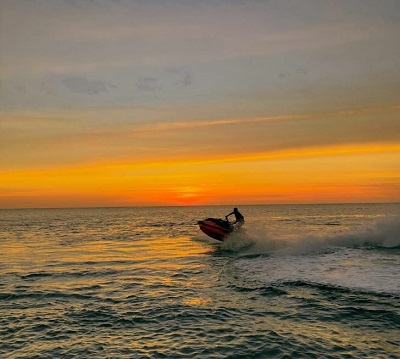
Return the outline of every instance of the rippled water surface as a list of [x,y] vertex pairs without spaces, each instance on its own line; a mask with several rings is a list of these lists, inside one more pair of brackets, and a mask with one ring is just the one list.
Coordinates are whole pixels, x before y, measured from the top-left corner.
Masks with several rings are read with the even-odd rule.
[[207,237],[197,228],[196,221],[208,217],[222,217],[233,208],[220,206],[201,207],[5,210],[0,211],[0,358],[400,358],[400,205],[355,205],[243,206],[239,208],[246,218],[245,231],[234,235],[222,243]]

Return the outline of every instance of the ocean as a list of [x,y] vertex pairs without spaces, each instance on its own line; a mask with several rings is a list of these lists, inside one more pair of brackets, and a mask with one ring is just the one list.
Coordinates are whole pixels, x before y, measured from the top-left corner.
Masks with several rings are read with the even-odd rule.
[[243,232],[235,234],[222,243],[208,237],[199,230],[196,221],[209,217],[223,217],[233,209],[229,206],[218,206],[0,210],[0,357],[4,359],[29,358],[400,358],[400,204],[333,204],[328,205],[282,205],[238,206],[246,219]]

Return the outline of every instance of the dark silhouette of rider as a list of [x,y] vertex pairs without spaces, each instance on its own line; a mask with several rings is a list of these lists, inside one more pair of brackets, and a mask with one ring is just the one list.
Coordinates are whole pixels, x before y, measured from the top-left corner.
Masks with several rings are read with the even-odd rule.
[[235,207],[232,212],[225,216],[225,217],[228,222],[228,217],[233,214],[235,215],[235,221],[232,225],[238,228],[240,228],[244,223],[244,216],[240,213],[236,207]]

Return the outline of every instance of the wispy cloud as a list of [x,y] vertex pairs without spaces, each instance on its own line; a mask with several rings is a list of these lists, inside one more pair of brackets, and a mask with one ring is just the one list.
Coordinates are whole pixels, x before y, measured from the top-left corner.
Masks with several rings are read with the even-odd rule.
[[[3,158],[4,166],[14,167],[23,165],[36,166],[65,163],[90,163],[94,161],[111,161],[115,158],[141,162],[159,160],[198,158],[216,159],[230,155],[237,158],[255,157],[258,153],[262,157],[269,153],[275,156],[276,151],[300,152],[320,147],[331,146],[384,143],[400,143],[399,105],[383,108],[367,108],[333,112],[275,116],[256,118],[240,118],[198,121],[186,121],[148,122],[142,121],[135,123],[123,122],[116,126],[114,121],[102,123],[93,120],[86,122],[88,114],[84,112],[58,119],[51,116],[40,116],[14,117],[7,115],[3,117],[2,152],[8,155]],[[107,116],[115,118],[126,111],[108,112]],[[90,116],[96,118],[96,111]]]

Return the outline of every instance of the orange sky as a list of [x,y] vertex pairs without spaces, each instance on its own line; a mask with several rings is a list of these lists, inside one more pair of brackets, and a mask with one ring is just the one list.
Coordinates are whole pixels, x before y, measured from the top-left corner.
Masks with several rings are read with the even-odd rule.
[[217,4],[166,0],[150,2],[103,2],[101,6],[91,2],[55,2],[50,6],[5,0],[1,5],[0,26],[0,208],[163,205],[359,202],[400,202],[400,47],[398,43],[400,20],[391,1],[369,2],[358,0],[323,3],[313,0],[232,3],[224,0]]
[[71,166],[11,170],[2,172],[2,180],[7,190],[2,199],[5,207],[95,206],[165,205],[220,204],[230,203],[234,198],[235,203],[245,204],[254,203],[298,203],[333,202],[390,202],[399,198],[400,194],[398,162],[400,149],[400,144],[395,145],[382,143],[374,146],[344,146],[264,153],[259,153],[245,157],[228,156],[207,160],[200,158],[188,160],[179,160],[150,162],[113,162]]

